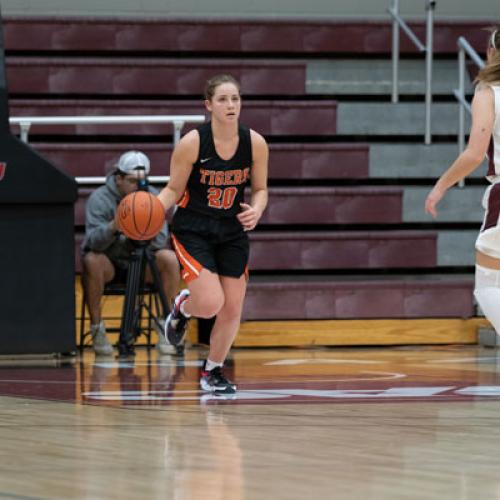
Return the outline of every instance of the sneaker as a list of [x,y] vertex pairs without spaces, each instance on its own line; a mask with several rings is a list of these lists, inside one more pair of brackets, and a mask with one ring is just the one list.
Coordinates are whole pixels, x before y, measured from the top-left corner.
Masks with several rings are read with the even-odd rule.
[[113,354],[113,348],[106,336],[106,331],[104,321],[102,321],[97,325],[91,325],[91,329],[92,343],[95,354],[103,356],[109,356]]
[[201,373],[200,384],[201,389],[215,394],[232,394],[236,393],[236,385],[231,382],[224,377],[221,367],[217,367],[207,372],[204,368]]
[[154,326],[158,336],[158,341],[156,345],[156,349],[159,355],[176,355],[176,346],[174,346],[168,342],[164,334],[165,328],[165,320],[159,320],[158,324],[154,321]]
[[165,327],[165,339],[172,345],[177,346],[183,342],[186,332],[189,318],[185,317],[181,312],[180,307],[183,302],[188,298],[190,290],[184,289],[175,298],[172,310],[167,319]]

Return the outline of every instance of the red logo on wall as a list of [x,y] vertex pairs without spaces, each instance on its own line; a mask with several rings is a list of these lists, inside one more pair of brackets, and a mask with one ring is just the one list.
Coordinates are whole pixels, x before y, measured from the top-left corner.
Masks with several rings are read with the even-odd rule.
[[0,181],[3,180],[5,174],[6,168],[6,163],[4,162],[0,162]]

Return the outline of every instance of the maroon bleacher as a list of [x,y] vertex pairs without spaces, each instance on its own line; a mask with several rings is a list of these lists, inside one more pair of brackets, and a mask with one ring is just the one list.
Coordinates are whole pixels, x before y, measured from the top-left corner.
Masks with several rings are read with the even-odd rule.
[[436,249],[437,233],[428,231],[352,231],[334,232],[330,231],[270,232],[251,232],[251,247],[250,270],[295,270],[350,269],[403,268],[430,268],[436,265]]
[[[256,232],[251,234],[251,256],[249,264],[250,271],[344,270],[355,269],[366,269],[431,268],[436,265],[436,242],[437,236],[435,232],[397,231],[313,232],[304,231],[292,233],[275,232],[271,233],[260,233]],[[79,273],[81,270],[80,244],[83,238],[83,230],[79,230],[76,239],[76,266]]]
[[256,277],[251,280],[248,286],[243,313],[244,320],[283,320],[316,319],[415,318],[469,317],[474,313],[472,300],[473,282],[472,277],[449,277],[442,279],[431,276],[416,276],[396,277],[385,276],[379,278],[361,277],[319,276],[297,277],[298,276]]
[[400,223],[402,219],[402,203],[403,187],[380,187],[360,186],[358,187],[328,187],[320,188],[316,187],[306,188],[274,187],[269,189],[269,205],[261,220],[263,224],[356,224],[381,223]]
[[[336,101],[332,100],[311,101],[247,100],[243,105],[241,118],[244,123],[267,136],[284,136],[289,135],[312,136],[332,135],[336,134]],[[206,111],[201,99],[196,101],[154,100],[114,100],[26,99],[13,99],[10,105],[11,117],[32,116],[95,116],[120,115],[205,115]],[[172,134],[172,126],[168,124],[148,124],[90,125],[41,125],[32,127],[31,133],[38,134],[78,135],[93,134],[105,135],[109,134],[164,135]],[[195,126],[186,124],[183,133]]]
[[7,59],[7,73],[10,94],[76,94],[93,96],[102,95],[126,96],[131,95],[141,96],[154,95],[200,95],[207,79],[218,73],[230,73],[240,81],[243,91],[248,94],[265,95],[305,95],[306,64],[302,62],[290,62],[263,60],[188,59],[174,60],[143,58],[127,59],[105,58],[52,58],[12,57]]
[[[319,180],[336,179],[367,179],[369,165],[368,146],[361,144],[316,144],[299,143],[295,144],[270,144],[269,179],[315,179]],[[113,170],[117,159],[126,149],[134,149],[144,151],[151,160],[151,175],[157,176],[168,175],[172,145],[166,144],[130,143],[125,145],[117,143],[79,143],[75,144],[61,143],[32,143],[32,147],[70,175],[77,176],[103,176]]]
[[[26,17],[5,17],[5,37],[7,50],[16,51],[67,51],[114,52],[119,53],[123,51],[221,53],[240,54],[249,52],[314,55],[321,54],[390,54],[392,27],[390,21],[373,21],[283,18],[279,19],[266,19],[230,18],[225,20],[215,19],[195,19],[175,17],[164,19],[58,17]],[[435,54],[457,54],[456,41],[459,36],[465,36],[476,48],[484,48],[484,21],[437,20],[435,24],[434,49]],[[419,51],[407,37],[401,37],[400,45],[402,54],[415,54]],[[407,23],[421,40],[425,39],[425,21],[420,20]]]
[[[206,78],[220,71],[232,73],[241,80],[244,94],[242,122],[262,133],[270,141],[270,175],[269,206],[261,222],[264,228],[252,232],[251,268],[255,271],[249,283],[244,315],[246,320],[371,318],[466,317],[473,314],[472,277],[420,276],[418,270],[434,268],[437,261],[437,233],[429,230],[405,230],[402,215],[403,186],[383,186],[369,178],[369,145],[362,143],[335,143],[337,130],[337,101],[306,94],[306,59],[314,57],[384,57],[390,52],[391,26],[389,21],[270,20],[232,19],[225,20],[82,18],[7,18],[5,31],[11,99],[10,116],[205,114],[201,93]],[[152,175],[168,175],[172,130],[172,125],[123,125],[33,126],[30,132],[34,147],[74,176],[101,176],[111,170],[118,156],[127,148],[143,149],[153,159]],[[483,23],[437,21],[433,46],[438,57],[456,54],[456,39],[463,34],[475,48],[484,48]],[[79,247],[83,236],[85,199],[92,189],[82,187],[75,211],[77,273],[81,271]],[[418,52],[406,37],[401,38],[401,54],[412,56]],[[419,38],[424,39],[424,22],[411,22]],[[357,180],[357,184],[345,188],[346,180]],[[407,268],[415,269],[410,275],[400,275]],[[186,125],[184,133],[196,125]],[[340,178],[344,187],[335,185]]]
[[297,143],[293,144],[270,144],[270,158],[269,173],[271,179],[367,179],[369,175],[369,145],[361,143],[344,143],[322,143],[318,144],[310,143]]
[[[277,188],[271,187],[269,191],[269,201],[268,206],[260,222],[262,224],[320,225],[331,224],[345,224],[349,225],[370,224],[397,224],[402,222],[402,188],[396,187],[322,188]],[[84,226],[84,205],[92,188],[81,188],[79,198],[75,206],[75,225]]]

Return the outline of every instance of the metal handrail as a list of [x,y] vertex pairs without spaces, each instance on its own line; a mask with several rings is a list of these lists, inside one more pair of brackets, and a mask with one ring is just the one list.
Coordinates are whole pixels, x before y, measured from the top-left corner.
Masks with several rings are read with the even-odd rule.
[[[89,176],[87,177],[83,176],[81,177],[75,177],[75,180],[79,186],[84,185],[100,185],[104,184],[107,178],[106,176]],[[148,176],[148,180],[150,184],[165,184],[169,181],[170,177],[168,176]]]
[[[124,124],[171,123],[174,127],[174,136],[173,140],[174,146],[179,142],[182,129],[186,123],[202,123],[206,120],[204,115],[119,115],[115,116],[62,116],[40,117],[10,117],[9,122],[11,124],[20,126],[21,138],[22,142],[28,143],[29,132],[31,125],[53,125],[70,124],[74,125],[83,124]],[[97,185],[102,184],[106,181],[106,176],[91,176],[87,177],[75,177],[76,182],[80,185]],[[170,176],[150,176],[148,182],[155,183],[167,183]]]
[[399,79],[399,28],[401,28],[420,51],[426,53],[426,79],[425,102],[425,144],[431,144],[432,137],[431,132],[432,84],[433,46],[434,11],[436,4],[436,0],[426,0],[426,45],[422,44],[408,25],[399,15],[399,0],[392,0],[392,7],[387,10],[393,19],[392,28],[392,71],[393,75],[392,84],[392,102],[396,104],[399,100],[399,91],[398,87]]
[[131,124],[170,123],[174,125],[174,145],[178,144],[183,126],[187,123],[202,123],[206,120],[204,115],[118,115],[116,116],[63,116],[41,117],[11,117],[8,121],[12,124],[20,126],[21,136],[21,140],[27,143],[29,132],[31,125],[36,125],[40,124],[47,125],[52,125],[71,124],[75,125],[82,124]]

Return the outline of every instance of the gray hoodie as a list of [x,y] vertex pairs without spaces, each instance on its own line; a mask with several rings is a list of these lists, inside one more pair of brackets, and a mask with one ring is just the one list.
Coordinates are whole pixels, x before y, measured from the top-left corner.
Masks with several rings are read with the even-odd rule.
[[[112,231],[109,227],[109,223],[114,219],[116,209],[122,197],[117,188],[114,175],[108,175],[105,185],[96,189],[90,196],[86,205],[86,225],[85,238],[82,244],[83,252],[93,251],[104,253],[119,267],[125,268],[128,263],[128,259],[133,248],[133,244],[121,233]],[[151,242],[151,249],[156,250],[168,247],[168,231],[166,222],[161,231]],[[149,191],[157,196],[158,191],[149,185]]]

